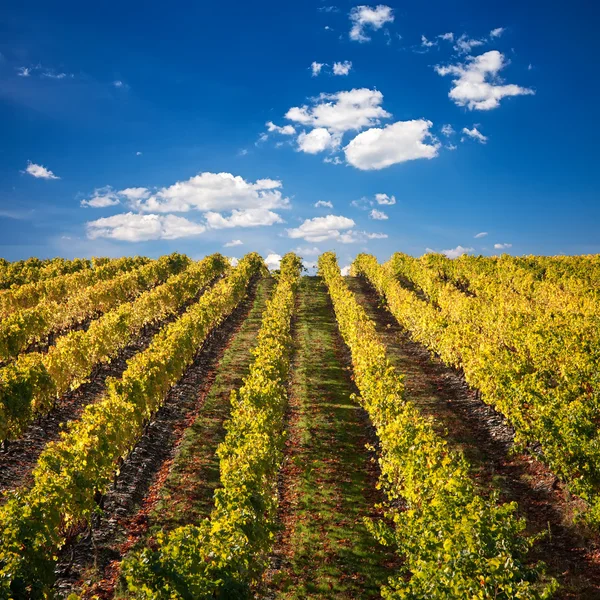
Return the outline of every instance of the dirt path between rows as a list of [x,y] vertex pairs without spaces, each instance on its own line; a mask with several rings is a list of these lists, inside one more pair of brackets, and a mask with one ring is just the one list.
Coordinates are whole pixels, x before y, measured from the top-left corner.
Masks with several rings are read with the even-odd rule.
[[531,559],[544,561],[548,567],[548,573],[559,581],[561,588],[554,597],[560,599],[600,599],[600,536],[573,525],[573,517],[583,506],[536,457],[526,453],[516,453],[513,449],[514,431],[504,418],[491,407],[481,401],[475,391],[470,389],[460,374],[446,366],[423,346],[411,340],[409,333],[400,326],[388,310],[382,307],[379,296],[363,278],[347,278],[347,283],[376,325],[377,331],[386,345],[392,362],[405,377],[406,395],[427,414],[433,416],[451,446],[462,449],[472,466],[474,478],[484,493],[494,487],[500,490],[502,501],[517,501],[520,514],[526,518],[529,533],[549,532],[532,550]]

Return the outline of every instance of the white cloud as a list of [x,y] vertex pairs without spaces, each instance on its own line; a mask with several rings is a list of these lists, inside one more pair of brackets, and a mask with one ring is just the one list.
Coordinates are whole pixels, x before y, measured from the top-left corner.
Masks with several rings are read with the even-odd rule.
[[[462,133],[473,139],[477,140],[482,144],[487,144],[488,137],[484,135],[478,130],[476,126],[473,126],[473,128],[469,129],[465,127],[462,129]],[[465,138],[461,138],[461,141],[464,141]]]
[[298,247],[293,251],[297,254],[301,256],[318,256],[321,252],[320,248],[314,247]]
[[484,237],[488,235],[488,232],[478,232],[474,237],[474,238],[479,239]]
[[376,239],[387,239],[389,235],[382,233],[371,233],[363,232],[366,238],[371,240]]
[[445,41],[453,42],[454,40],[454,33],[452,32],[448,32],[437,36],[439,38]]
[[454,134],[456,132],[455,131],[451,124],[444,124],[441,129],[441,133],[446,136],[448,137]]
[[494,244],[494,246],[495,249],[508,249],[512,247],[512,244],[510,243],[498,243]]
[[276,270],[280,268],[280,264],[282,259],[281,255],[273,253],[270,253],[265,260],[265,263],[270,270]]
[[321,7],[318,7],[317,11],[327,13],[339,12],[339,9],[335,6],[325,6]]
[[272,226],[271,225],[284,222],[282,218],[276,213],[263,208],[253,208],[240,210],[234,209],[229,217],[225,217],[221,214],[217,212],[207,212],[205,216],[208,226],[214,229],[241,227]]
[[255,142],[255,146],[259,146],[260,144],[265,142],[267,141],[269,137],[267,133],[263,132],[259,135],[259,136],[258,140]]
[[58,73],[51,69],[47,69],[41,73],[41,76],[47,78],[60,80],[64,79],[68,77],[74,77],[73,74],[68,75],[67,73],[62,72],[58,72]]
[[386,23],[390,23],[394,21],[393,9],[388,6],[380,5],[373,7],[362,5],[353,7],[349,15],[352,25],[349,35],[351,40],[362,42],[366,42],[372,39],[365,34],[365,29],[369,28],[375,31],[381,29]]
[[206,230],[205,226],[174,215],[161,215],[151,214],[143,215],[130,212],[100,219],[86,223],[88,239],[105,238],[133,242],[166,239],[174,239],[199,235]]
[[296,132],[295,128],[291,125],[279,126],[275,125],[273,122],[269,121],[266,124],[269,132],[276,132],[283,135],[294,135]]
[[456,258],[463,255],[475,250],[472,248],[466,248],[459,245],[456,248],[447,250],[442,250],[442,254],[446,255],[449,258]]
[[321,127],[312,130],[308,134],[305,132],[300,133],[297,139],[298,145],[298,149],[303,152],[311,154],[315,154],[330,149],[334,149],[340,146],[340,135],[331,135],[327,129]]
[[324,217],[317,217],[310,219],[306,219],[298,228],[286,229],[288,237],[295,239],[300,238],[310,242],[321,242],[327,240],[335,240],[342,241],[347,238],[344,232],[352,229],[355,225],[354,220],[342,216],[328,215]]
[[332,157],[324,157],[323,162],[331,164],[339,165],[343,164],[343,161],[338,157],[340,156],[336,156]]
[[493,38],[497,38],[501,36],[504,32],[505,30],[506,29],[502,27],[498,27],[490,31],[490,36]]
[[121,88],[124,87],[124,83],[120,80],[117,80],[113,81],[112,85],[117,88]]
[[137,151],[136,154],[136,156],[141,156],[143,153],[141,151]]
[[17,75],[23,77],[30,77],[31,75],[31,68],[27,67],[19,67],[17,70]]
[[375,200],[378,205],[388,205],[388,206],[396,204],[396,200],[395,196],[389,196],[388,194],[380,193],[376,193],[375,196]]
[[314,60],[311,64],[311,66],[312,76],[315,77],[319,75],[322,69],[325,64],[323,63],[319,63],[315,61]]
[[532,95],[536,92],[531,89],[512,84],[503,84],[498,78],[499,72],[509,64],[502,53],[492,50],[476,57],[468,57],[466,62],[462,64],[435,67],[436,72],[443,76],[450,74],[454,76],[453,87],[448,96],[459,106],[465,106],[472,110],[490,110],[498,107],[501,99],[505,97],[521,95]]
[[449,144],[445,146],[447,150],[453,151],[457,149],[457,146],[453,144]]
[[332,202],[328,201],[319,200],[313,205],[318,208],[320,207],[333,208],[333,206]]
[[243,245],[243,242],[241,240],[237,239],[228,242],[224,244],[224,247],[234,247],[238,246]]
[[319,128],[325,128],[332,132],[342,133],[349,130],[357,130],[379,124],[381,119],[391,117],[391,115],[381,107],[383,100],[383,94],[377,90],[371,90],[367,88],[362,88],[330,94],[321,94],[314,102],[314,106],[291,107],[284,116],[289,120],[308,126]]
[[389,218],[385,212],[376,209],[372,209],[369,215],[370,218],[376,220],[386,220]]
[[236,209],[264,209],[285,208],[289,207],[289,199],[284,197],[279,189],[282,185],[280,181],[268,179],[260,179],[253,183],[233,174],[204,172],[188,179],[164,188],[144,199],[138,200],[132,205],[141,212],[187,212],[191,210],[208,211],[213,210],[224,211]]
[[453,48],[459,53],[464,54],[469,54],[472,48],[480,46],[484,44],[484,40],[470,39],[466,34],[462,34],[457,40]]
[[36,178],[50,179],[56,180],[61,178],[56,176],[52,171],[41,165],[36,164],[29,161],[26,168],[25,172]]
[[239,263],[239,259],[236,257],[228,257],[228,260],[230,264],[232,267],[236,267]]
[[134,187],[130,188],[126,188],[118,192],[119,196],[124,196],[127,200],[132,201],[136,201],[148,198],[151,192],[147,188],[141,187]]
[[349,265],[343,266],[340,270],[342,276],[347,276],[350,274],[350,270],[351,266]]
[[430,48],[438,44],[436,42],[428,40],[426,36],[425,35],[421,35],[421,46],[425,48]]
[[[433,158],[437,156],[440,145],[431,134],[429,130],[432,125],[430,121],[421,119],[409,121],[400,121],[382,128],[373,128],[359,134],[343,149],[348,163],[361,170],[378,170],[398,163],[421,158]],[[429,140],[432,144],[426,144]]]
[[334,62],[333,67],[333,74],[340,76],[348,75],[352,67],[352,61],[345,61],[343,62]]
[[116,205],[120,203],[117,193],[109,186],[101,188],[96,188],[91,198],[82,200],[79,204],[84,207],[99,208],[103,208]]

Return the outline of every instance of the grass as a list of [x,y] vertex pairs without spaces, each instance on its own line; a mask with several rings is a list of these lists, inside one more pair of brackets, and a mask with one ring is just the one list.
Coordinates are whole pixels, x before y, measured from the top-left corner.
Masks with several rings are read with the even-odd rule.
[[194,423],[184,433],[168,477],[159,493],[159,500],[150,515],[151,530],[161,529],[170,530],[179,526],[196,523],[209,515],[213,505],[213,494],[219,483],[219,462],[215,452],[225,435],[224,423],[230,415],[229,399],[231,390],[239,388],[248,372],[252,357],[251,351],[254,346],[267,300],[270,296],[274,283],[273,278],[264,278],[258,283],[255,300],[249,314],[225,351],[219,365],[215,380],[208,393]]
[[365,446],[372,438],[366,415],[351,396],[355,391],[341,338],[338,332],[334,314],[324,285],[318,277],[304,277],[299,292],[299,307],[295,331],[295,356],[291,380],[291,409],[286,457],[282,480],[283,485],[281,517],[284,528],[276,554],[281,556],[283,566],[271,576],[271,587],[276,597],[290,599],[313,598],[378,598],[380,586],[388,577],[393,556],[375,542],[364,524],[365,517],[375,516],[374,505],[379,499],[375,486],[377,473],[373,458]]

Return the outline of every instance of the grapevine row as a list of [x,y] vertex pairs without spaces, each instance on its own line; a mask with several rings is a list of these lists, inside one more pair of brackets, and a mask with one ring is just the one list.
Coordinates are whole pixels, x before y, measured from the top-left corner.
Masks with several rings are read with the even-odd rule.
[[71,295],[83,289],[100,281],[105,281],[114,277],[119,274],[144,265],[148,263],[149,259],[143,257],[125,258],[112,260],[96,268],[88,268],[52,278],[39,281],[1,292],[0,297],[0,318],[5,318],[16,311],[33,307],[44,301],[51,301],[62,302]]
[[192,264],[183,272],[172,276],[163,284],[144,293],[132,302],[125,303],[92,322],[87,331],[73,331],[59,338],[54,346],[50,347],[47,353],[30,353],[19,356],[17,360],[0,370],[0,440],[17,439],[33,419],[48,412],[53,406],[55,401],[70,389],[74,389],[86,381],[95,365],[112,359],[149,323],[159,321],[174,313],[213,279],[224,272],[228,264],[225,258],[217,254]]
[[[590,523],[600,523],[600,438],[598,428],[600,412],[600,325],[597,318],[576,314],[557,314],[540,307],[527,309],[512,295],[497,295],[494,302],[466,296],[448,284],[443,284],[426,269],[397,255],[384,267],[378,266],[374,258],[360,255],[354,263],[357,273],[366,275],[386,299],[395,318],[420,341],[437,353],[446,363],[462,369],[469,384],[480,391],[484,400],[508,418],[516,430],[518,443],[539,443],[546,461],[557,475],[569,483],[572,490],[589,503],[586,517]],[[420,299],[397,283],[394,276],[399,273],[411,279],[435,299],[438,308]]]
[[46,259],[30,258],[25,260],[13,262],[9,262],[4,259],[0,259],[0,290],[7,289],[13,287],[79,271],[83,269],[96,268],[109,261],[109,259],[103,258],[66,260],[62,258]]
[[215,493],[213,510],[209,520],[176,529],[168,534],[159,534],[157,550],[147,549],[125,561],[122,569],[132,596],[138,598],[245,598],[251,585],[258,582],[268,564],[268,557],[272,547],[277,506],[277,475],[282,459],[283,425],[287,396],[285,385],[288,377],[291,342],[290,329],[301,265],[300,259],[292,253],[282,259],[279,279],[275,291],[265,310],[250,371],[242,387],[231,395],[232,411],[227,427],[227,436],[216,451],[220,461],[221,486]]
[[487,498],[478,494],[469,473],[469,467],[462,453],[451,450],[444,439],[437,435],[430,419],[424,418],[414,404],[405,399],[402,380],[387,358],[385,346],[378,339],[374,325],[342,279],[334,253],[326,253],[319,258],[319,272],[327,285],[341,333],[351,352],[355,380],[361,396],[360,400],[375,427],[380,443],[381,485],[386,495],[386,518],[394,524],[392,528],[382,521],[371,523],[371,529],[381,543],[394,546],[404,558],[400,571],[388,580],[382,591],[383,598],[412,599],[483,598],[496,599],[549,597],[555,587],[552,583],[542,589],[535,582],[538,572],[524,565],[524,559],[531,544],[522,534],[526,524],[515,516],[516,503],[499,505],[496,493]]
[[250,253],[225,277],[204,294],[184,315],[161,331],[148,348],[131,359],[121,379],[109,379],[105,400],[86,407],[80,420],[69,424],[59,441],[50,443],[42,453],[33,474],[33,485],[27,490],[10,494],[6,502],[0,508],[0,597],[39,598],[48,596],[54,577],[54,566],[58,549],[63,546],[73,528],[89,519],[97,508],[96,497],[106,491],[121,459],[132,449],[140,437],[149,418],[162,404],[168,391],[181,377],[208,336],[233,310],[244,296],[251,280],[264,266],[258,254]]
[[84,288],[72,296],[64,303],[52,301],[43,301],[34,307],[16,312],[0,322],[0,360],[6,361],[14,358],[30,344],[43,338],[53,332],[60,331],[74,324],[103,313],[136,296],[140,293],[164,281],[167,277],[184,269],[189,263],[189,259],[182,255],[174,253],[105,281],[100,281],[89,287]]

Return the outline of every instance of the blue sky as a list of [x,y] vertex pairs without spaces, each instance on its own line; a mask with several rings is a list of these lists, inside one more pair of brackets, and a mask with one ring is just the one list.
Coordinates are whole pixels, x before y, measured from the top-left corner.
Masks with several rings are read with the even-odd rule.
[[155,256],[177,250],[195,257],[218,250],[235,257],[253,249],[266,256],[298,248],[309,262],[318,251],[336,249],[343,264],[365,249],[383,258],[397,250],[419,255],[430,249],[458,253],[569,254],[600,252],[597,152],[599,127],[595,107],[599,93],[596,28],[600,10],[590,1],[480,3],[459,0],[361,5],[355,2],[314,0],[300,3],[262,2],[178,3],[118,2],[89,3],[3,2],[0,14],[0,254],[11,261],[27,257],[145,254]]

